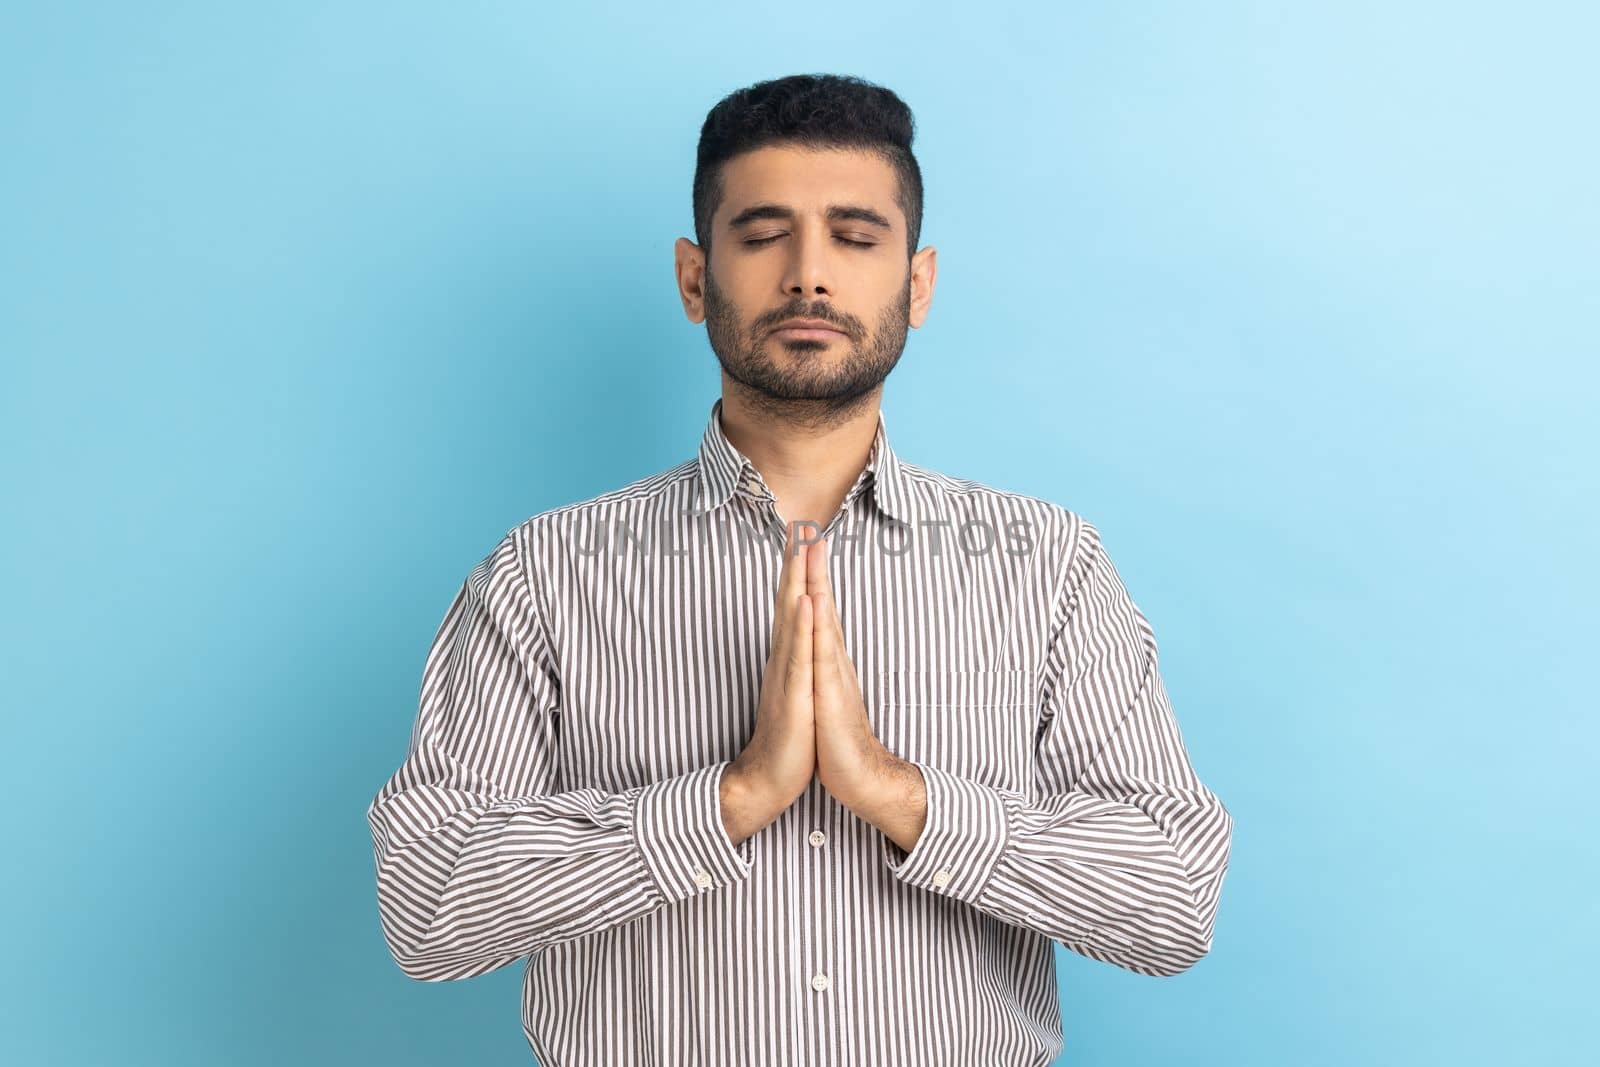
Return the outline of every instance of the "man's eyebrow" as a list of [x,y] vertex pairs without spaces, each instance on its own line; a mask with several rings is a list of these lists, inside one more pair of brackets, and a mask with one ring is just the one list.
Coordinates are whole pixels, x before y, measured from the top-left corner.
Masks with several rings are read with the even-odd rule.
[[[858,221],[887,230],[892,230],[892,222],[881,213],[868,207],[856,205],[830,205],[825,214],[830,221]],[[769,219],[793,220],[795,213],[792,208],[780,204],[762,203],[747,208],[735,215],[729,222],[730,227],[737,228],[753,221]]]

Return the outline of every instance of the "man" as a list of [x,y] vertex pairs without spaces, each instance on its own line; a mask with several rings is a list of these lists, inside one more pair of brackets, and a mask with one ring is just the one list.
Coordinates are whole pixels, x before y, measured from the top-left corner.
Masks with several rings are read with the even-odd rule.
[[1152,630],[1127,593],[1092,524],[1061,506],[905,463],[890,447],[880,406],[882,384],[932,302],[936,250],[917,247],[923,197],[909,111],[894,93],[852,78],[803,76],[760,83],[719,102],[703,126],[694,191],[696,242],[677,241],[677,284],[688,318],[705,323],[723,378],[696,456],[649,478],[519,523],[467,577],[433,641],[408,756],[369,806],[383,934],[403,973],[426,982],[474,977],[526,957],[522,1018],[529,1045],[545,1067],[738,1064],[1048,1064],[1063,1046],[1051,943],[1145,975],[1177,975],[1208,953],[1231,840],[1231,816],[1192,770],[1159,673]]

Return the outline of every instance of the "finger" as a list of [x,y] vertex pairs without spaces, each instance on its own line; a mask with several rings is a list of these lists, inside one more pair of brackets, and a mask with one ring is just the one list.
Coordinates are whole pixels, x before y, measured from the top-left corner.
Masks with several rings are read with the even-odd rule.
[[[804,590],[804,558],[800,560],[798,566],[787,546],[783,552],[775,595],[772,631],[772,644],[775,651],[787,648],[787,632],[792,628],[794,617],[794,597]],[[792,546],[792,538],[787,545]]]
[[808,596],[813,602],[813,640],[816,664],[816,683],[820,698],[834,705],[854,701],[860,694],[843,634],[842,622],[832,590],[827,564],[826,546],[808,556]]
[[790,532],[785,551],[785,562],[790,578],[798,585],[803,585],[806,573],[809,545],[802,540],[798,521],[790,525]]
[[808,556],[807,577],[807,593],[814,601],[814,625],[819,635],[824,631],[830,631],[833,646],[839,656],[844,654],[844,638],[836,600],[833,594],[827,565],[828,559],[825,542]]
[[842,698],[842,679],[839,662],[841,651],[836,634],[836,629],[824,622],[819,602],[808,594],[807,599],[813,603],[813,631],[811,637],[813,652],[814,673],[813,682],[819,706],[835,707]]
[[839,676],[838,685],[843,699],[852,706],[859,706],[862,698],[859,682],[852,660],[841,638],[835,641],[836,654],[835,659]]
[[805,697],[811,695],[813,683],[813,659],[814,655],[813,636],[813,610],[809,597],[803,594],[796,598],[794,610],[794,623],[791,629],[793,638],[787,657],[786,691],[792,696]]
[[805,545],[796,546],[794,524],[790,524],[790,533],[784,548],[783,560],[779,583],[784,595],[791,598],[805,590],[806,562]]
[[828,559],[826,541],[819,540],[808,547],[805,558],[805,592],[818,601],[816,605],[816,625],[820,628],[826,615],[833,610],[831,588],[828,580],[827,565]]

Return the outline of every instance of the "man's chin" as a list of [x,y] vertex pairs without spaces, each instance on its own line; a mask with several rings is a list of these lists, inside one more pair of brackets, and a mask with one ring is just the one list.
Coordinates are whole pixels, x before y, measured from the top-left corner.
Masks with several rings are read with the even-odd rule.
[[761,390],[773,402],[814,405],[836,405],[847,404],[870,392],[875,385],[864,386],[860,383],[826,383],[805,382],[797,383],[776,384]]

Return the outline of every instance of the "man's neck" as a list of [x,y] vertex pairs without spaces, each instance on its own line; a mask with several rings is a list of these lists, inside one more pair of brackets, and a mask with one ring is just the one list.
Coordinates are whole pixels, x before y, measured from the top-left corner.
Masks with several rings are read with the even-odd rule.
[[810,521],[823,528],[833,518],[870,457],[878,426],[881,388],[863,396],[860,403],[845,411],[819,411],[802,400],[775,410],[770,400],[754,405],[725,384],[720,412],[723,433],[738,451],[747,456],[777,498],[777,510],[785,522]]

